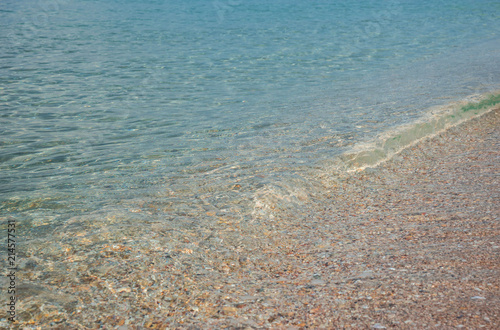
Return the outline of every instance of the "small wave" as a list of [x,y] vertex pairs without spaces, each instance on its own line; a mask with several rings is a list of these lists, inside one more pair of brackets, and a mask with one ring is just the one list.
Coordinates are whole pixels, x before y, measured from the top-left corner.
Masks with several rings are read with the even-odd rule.
[[279,183],[266,185],[260,188],[255,192],[253,200],[253,209],[251,214],[253,218],[266,218],[269,220],[274,220],[278,214],[282,214],[300,205],[310,202],[313,196],[313,192],[316,190],[308,180],[303,177],[297,175],[293,178]]
[[419,120],[409,124],[401,126],[381,134],[373,141],[356,145],[350,150],[341,156],[336,169],[349,172],[363,170],[370,167],[375,167],[381,163],[390,159],[403,150],[419,142],[420,140],[429,138],[463,122],[484,114],[492,110],[494,106],[500,103],[500,93],[497,92],[493,94],[477,95],[471,95],[462,101],[449,104],[445,106],[433,107]]

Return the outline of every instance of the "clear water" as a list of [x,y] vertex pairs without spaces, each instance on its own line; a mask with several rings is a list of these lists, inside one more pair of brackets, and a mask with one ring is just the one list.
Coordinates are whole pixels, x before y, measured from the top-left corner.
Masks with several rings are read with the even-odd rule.
[[178,223],[211,221],[210,214],[231,213],[249,218],[262,216],[270,197],[295,204],[307,203],[310,194],[321,187],[311,179],[331,161],[356,144],[371,140],[380,133],[419,118],[428,108],[500,88],[500,2],[483,0],[397,1],[201,0],[180,1],[46,0],[9,0],[0,2],[0,194],[2,215],[26,222],[35,232],[42,233],[42,226],[60,226],[72,217],[119,213],[131,218],[145,211],[149,216]]

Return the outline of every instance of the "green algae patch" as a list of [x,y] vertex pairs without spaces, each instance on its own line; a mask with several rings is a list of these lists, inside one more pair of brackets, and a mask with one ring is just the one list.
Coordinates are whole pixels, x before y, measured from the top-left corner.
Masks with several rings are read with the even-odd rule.
[[491,107],[495,105],[500,103],[500,94],[496,94],[498,95],[492,95],[486,99],[481,101],[477,103],[471,103],[464,106],[460,109],[464,112],[467,112],[473,110],[478,110]]

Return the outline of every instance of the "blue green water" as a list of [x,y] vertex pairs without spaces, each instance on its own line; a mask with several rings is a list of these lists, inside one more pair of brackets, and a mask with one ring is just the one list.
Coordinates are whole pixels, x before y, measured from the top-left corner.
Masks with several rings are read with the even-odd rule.
[[496,1],[449,0],[435,1],[326,1],[260,1],[224,0],[204,1],[20,0],[0,2],[0,194],[2,217],[14,217],[35,227],[61,225],[71,217],[130,212],[130,216],[143,211],[145,203],[156,203],[152,217],[177,221],[201,221],[210,212],[238,213],[246,217],[258,216],[263,204],[259,196],[273,194],[300,204],[300,196],[320,187],[310,179],[330,162],[357,143],[366,142],[385,131],[419,118],[429,108],[500,88],[500,3]]

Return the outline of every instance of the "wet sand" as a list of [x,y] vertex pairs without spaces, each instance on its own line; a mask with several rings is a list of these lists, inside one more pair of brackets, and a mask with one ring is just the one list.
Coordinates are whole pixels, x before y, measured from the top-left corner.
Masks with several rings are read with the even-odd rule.
[[[122,238],[112,237],[102,242],[103,231],[96,238],[90,234],[67,231],[54,236],[54,241],[63,241],[60,251],[45,254],[26,248],[26,261],[20,265],[21,283],[17,327],[75,329],[210,329],[233,328],[250,329],[387,328],[410,329],[437,328],[500,329],[500,246],[499,203],[500,107],[486,114],[412,146],[378,167],[333,180],[324,179],[330,191],[308,210],[269,221],[258,219],[248,224],[237,218],[220,216],[212,226],[191,232],[169,229],[162,224],[152,223],[140,228],[124,225]],[[144,246],[127,244],[127,237],[143,235]],[[4,319],[0,326],[10,326]]]

